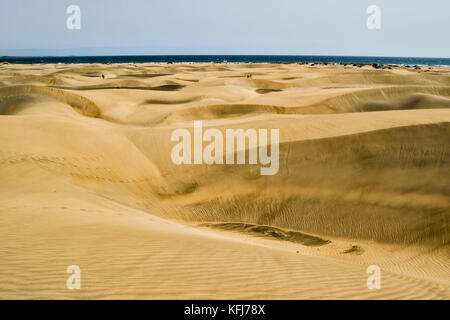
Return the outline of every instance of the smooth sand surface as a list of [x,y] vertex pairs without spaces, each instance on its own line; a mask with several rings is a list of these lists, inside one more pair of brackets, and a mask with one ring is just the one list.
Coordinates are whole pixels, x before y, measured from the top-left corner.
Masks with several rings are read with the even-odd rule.
[[[449,231],[450,205],[450,67],[436,67],[376,69],[369,66],[237,64],[0,65],[0,299],[228,299],[450,299]],[[194,120],[203,120],[204,128],[280,129],[280,167],[277,175],[261,177],[259,165],[174,165],[171,160],[171,134],[176,127],[192,129]],[[78,265],[81,269],[81,290],[66,289],[67,266]],[[366,268],[377,264],[381,270],[381,290],[368,290]]]

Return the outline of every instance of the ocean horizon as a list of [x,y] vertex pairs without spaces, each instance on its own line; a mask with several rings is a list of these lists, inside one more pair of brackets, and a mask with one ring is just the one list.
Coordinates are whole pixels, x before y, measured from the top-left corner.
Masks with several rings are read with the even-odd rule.
[[355,56],[338,56],[316,55],[109,55],[107,56],[0,56],[0,62],[5,62],[17,64],[45,64],[49,63],[66,64],[116,63],[225,63],[314,63],[349,64],[371,64],[394,65],[417,65],[440,66],[450,66],[450,58],[405,57]]

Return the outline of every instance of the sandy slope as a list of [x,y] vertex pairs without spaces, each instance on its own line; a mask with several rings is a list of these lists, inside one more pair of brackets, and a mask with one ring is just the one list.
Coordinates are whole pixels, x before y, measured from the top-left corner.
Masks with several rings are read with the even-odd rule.
[[[338,298],[448,299],[450,295],[449,243],[450,173],[450,69],[433,67],[416,70],[398,67],[377,71],[370,67],[287,65],[155,65],[95,65],[2,65],[0,71],[0,298],[147,298],[260,298],[315,299]],[[203,120],[204,126],[223,130],[230,128],[280,128],[280,170],[276,176],[259,176],[259,166],[239,165],[208,165],[175,166],[170,159],[172,131],[176,128],[192,128],[193,120]],[[68,265],[80,265],[82,272],[82,289],[77,292],[65,289]],[[375,264],[381,267],[382,273],[382,290],[372,291],[366,288],[366,267]],[[308,234],[322,245],[315,245],[303,241]],[[287,241],[266,237],[271,232]]]

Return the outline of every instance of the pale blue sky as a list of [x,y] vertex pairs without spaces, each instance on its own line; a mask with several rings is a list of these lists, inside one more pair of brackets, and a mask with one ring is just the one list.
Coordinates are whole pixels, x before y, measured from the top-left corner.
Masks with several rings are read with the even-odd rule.
[[[449,16],[450,4],[449,0],[302,0],[78,0],[0,0],[0,55],[100,55],[123,54],[281,54],[304,55],[345,55],[450,57],[450,21]],[[81,30],[69,30],[66,26],[66,9],[71,3],[81,7]],[[381,30],[368,30],[366,26],[366,8],[373,3],[381,8]]]

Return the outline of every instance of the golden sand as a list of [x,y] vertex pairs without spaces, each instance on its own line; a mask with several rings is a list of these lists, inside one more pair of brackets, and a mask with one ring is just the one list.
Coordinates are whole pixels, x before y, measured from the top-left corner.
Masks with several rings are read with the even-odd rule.
[[[0,299],[132,299],[450,299],[449,231],[450,207],[450,67],[437,67],[377,69],[337,65],[178,64],[104,65],[0,65]],[[192,128],[194,120],[202,120],[205,128],[280,129],[279,173],[261,177],[258,165],[175,165],[171,160],[171,134],[175,128]],[[81,270],[81,290],[66,289],[67,266],[78,265]],[[381,270],[381,290],[369,290],[366,285],[368,265],[378,265]]]

